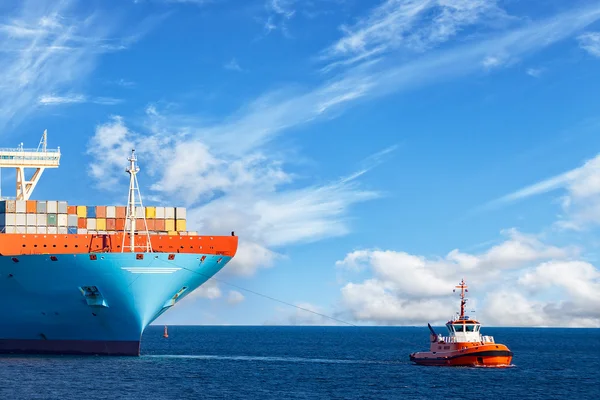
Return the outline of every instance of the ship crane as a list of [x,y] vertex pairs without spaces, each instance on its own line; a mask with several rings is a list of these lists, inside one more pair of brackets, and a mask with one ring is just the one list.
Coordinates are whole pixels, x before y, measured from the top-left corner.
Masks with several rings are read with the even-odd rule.
[[[60,146],[56,149],[47,149],[47,130],[44,130],[43,134],[37,149],[25,149],[22,142],[17,148],[0,148],[0,168],[16,168],[16,200],[28,200],[40,179],[43,172],[46,168],[58,168],[60,163]],[[36,169],[31,178],[28,181],[25,176],[25,169]]]

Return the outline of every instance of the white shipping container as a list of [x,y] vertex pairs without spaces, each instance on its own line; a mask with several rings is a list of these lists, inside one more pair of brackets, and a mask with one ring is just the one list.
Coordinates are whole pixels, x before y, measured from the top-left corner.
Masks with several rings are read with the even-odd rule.
[[165,207],[165,219],[175,219],[175,208],[173,207]]
[[88,230],[88,232],[86,233],[93,235],[97,234],[97,231],[93,230]]
[[16,200],[16,213],[26,213],[26,201],[24,200]]
[[8,213],[10,214],[0,214],[0,225],[3,226],[15,226],[16,224],[16,214],[12,213]]
[[166,235],[169,233],[164,231],[159,231],[158,234],[161,235]]
[[50,234],[57,234],[58,232],[58,228],[53,226],[47,228],[47,233]]
[[106,231],[99,231],[96,233],[104,235],[108,234],[108,232]]
[[179,233],[178,231],[179,235],[183,236],[187,236],[187,232],[185,231],[179,231]]
[[68,234],[68,228],[66,227],[58,227],[58,234]]
[[22,234],[26,234],[27,232],[27,228],[23,226],[16,226],[15,228],[16,232],[14,233]]
[[144,218],[145,216],[145,207],[136,207],[135,210],[135,214],[136,218]]
[[57,219],[57,225],[60,227],[67,227],[68,225],[68,218],[67,214],[58,214]]
[[116,206],[107,206],[106,209],[106,218],[116,218]]
[[37,227],[35,226],[27,226],[26,228],[26,232],[29,234],[36,234],[37,232]]
[[67,206],[67,202],[65,201],[59,201],[58,204],[58,213],[63,214],[67,214],[68,210]]
[[20,226],[24,226],[28,225],[26,223],[27,219],[26,218],[26,214],[16,214],[15,217],[15,225]]
[[37,214],[29,213],[27,214],[26,215],[26,225],[29,226],[35,227],[37,224]]
[[96,219],[94,218],[88,218],[87,221],[87,229],[90,230],[95,230],[96,228]]
[[45,214],[36,214],[36,226],[40,227],[43,226],[45,227],[47,224],[47,215]]
[[10,234],[12,233],[16,233],[16,227],[14,226],[6,226],[4,229],[4,233]]
[[45,226],[37,226],[36,229],[36,233],[39,234],[47,234],[47,227]]
[[58,202],[56,201],[50,200],[46,202],[46,212],[50,214],[53,214],[58,213]]
[[78,228],[77,231],[78,234],[87,234],[88,230],[87,232],[87,229],[83,228]]
[[164,219],[165,217],[165,207],[156,207],[155,216],[156,219]]
[[184,207],[176,207],[175,211],[175,215],[176,219],[180,219],[182,220],[186,219],[186,208]]
[[78,225],[78,216],[75,214],[70,214],[69,216],[68,214],[68,218],[67,222],[68,222],[67,226],[70,227],[77,227]]

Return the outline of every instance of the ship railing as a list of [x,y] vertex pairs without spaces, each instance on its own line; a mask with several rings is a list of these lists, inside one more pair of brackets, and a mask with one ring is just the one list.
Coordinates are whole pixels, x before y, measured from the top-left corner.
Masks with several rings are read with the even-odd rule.
[[482,336],[482,341],[485,343],[495,343],[493,336]]

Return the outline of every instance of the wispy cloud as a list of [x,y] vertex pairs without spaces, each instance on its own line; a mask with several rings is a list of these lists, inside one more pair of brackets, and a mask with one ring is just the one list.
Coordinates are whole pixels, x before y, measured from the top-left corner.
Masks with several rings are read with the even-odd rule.
[[[23,1],[19,8],[0,17],[0,62],[2,66],[3,78],[0,84],[0,128],[11,121],[14,125],[39,105],[74,103],[83,101],[81,94],[58,96],[50,93],[77,91],[77,84],[94,69],[99,55],[108,51],[123,49],[137,40],[153,24],[142,21],[139,30],[118,38],[110,37],[116,30],[115,26],[98,11],[90,15],[80,15],[71,1],[52,2]],[[114,103],[114,99],[95,99],[100,104]]]
[[578,36],[579,44],[581,48],[587,51],[591,55],[596,57],[600,57],[600,32],[588,32]]
[[235,58],[232,58],[229,62],[224,65],[224,68],[228,70],[240,72],[244,71],[243,70]]
[[106,97],[93,97],[91,98],[85,95],[81,94],[67,94],[62,96],[58,95],[43,95],[38,99],[39,104],[48,106],[49,105],[60,105],[67,104],[86,103],[91,103],[103,105],[114,105],[122,103],[124,101],[121,99]]
[[542,74],[545,71],[541,68],[529,68],[526,70],[526,74],[530,76],[535,78],[539,78]]

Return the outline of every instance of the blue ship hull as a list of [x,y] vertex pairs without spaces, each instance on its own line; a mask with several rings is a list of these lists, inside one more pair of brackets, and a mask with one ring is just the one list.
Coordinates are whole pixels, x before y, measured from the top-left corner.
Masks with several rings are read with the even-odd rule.
[[98,253],[95,260],[88,254],[24,255],[16,257],[0,256],[0,296],[3,306],[0,310],[0,353],[139,355],[141,336],[145,328],[158,317],[195,289],[202,285],[228,263],[232,257],[218,255],[177,253],[172,260],[167,253]]

